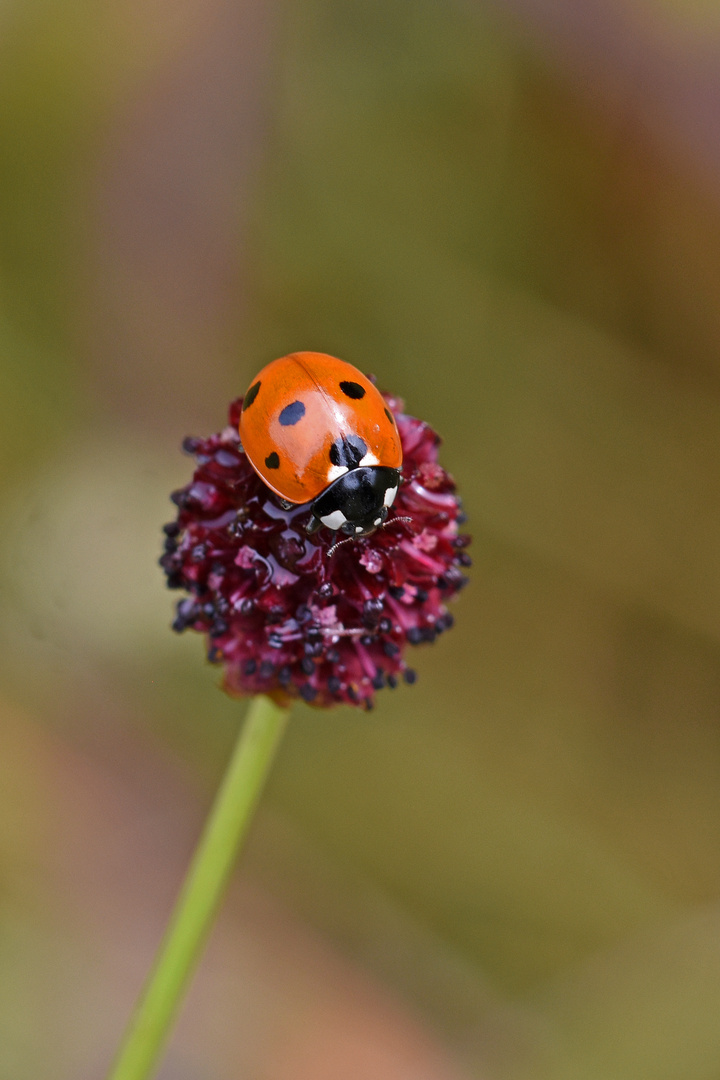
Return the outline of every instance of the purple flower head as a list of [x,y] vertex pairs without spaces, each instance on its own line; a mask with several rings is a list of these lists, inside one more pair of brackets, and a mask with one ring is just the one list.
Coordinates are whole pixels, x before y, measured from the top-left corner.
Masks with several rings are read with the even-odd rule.
[[197,460],[192,482],[170,496],[178,508],[177,519],[165,526],[165,553],[160,561],[171,588],[186,590],[189,596],[179,601],[173,628],[179,632],[191,628],[207,635],[209,660],[223,666],[225,690],[234,695],[265,693],[284,703],[295,697],[322,707],[343,703],[372,708],[375,690],[396,686],[400,677],[412,684],[417,677],[404,658],[408,646],[431,641],[454,624],[445,604],[465,585],[469,537],[458,532],[465,519],[453,480],[437,462],[440,439],[426,423],[404,414],[401,399],[383,395],[397,422],[403,449],[403,482],[384,526],[373,533],[338,545],[338,534],[325,528],[308,536],[309,505],[284,507],[250,466],[237,434],[242,398],[230,405],[229,426],[208,438],[187,437],[182,447]]

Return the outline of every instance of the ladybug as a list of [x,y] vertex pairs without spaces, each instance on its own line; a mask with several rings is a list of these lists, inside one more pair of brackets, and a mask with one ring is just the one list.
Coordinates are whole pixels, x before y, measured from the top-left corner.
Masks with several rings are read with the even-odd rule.
[[401,478],[402,448],[395,419],[375,385],[355,367],[335,357],[315,352],[296,352],[271,362],[255,377],[244,398],[239,424],[239,436],[251,467],[286,506],[310,503],[311,517],[306,530],[312,535],[322,526],[352,536],[368,536],[384,523],[397,493]]

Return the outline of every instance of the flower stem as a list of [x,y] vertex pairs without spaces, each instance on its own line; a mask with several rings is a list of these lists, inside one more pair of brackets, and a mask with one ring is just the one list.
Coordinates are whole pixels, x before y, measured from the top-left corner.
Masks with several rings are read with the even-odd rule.
[[194,856],[154,964],[107,1080],[148,1080],[153,1075],[166,1039],[215,917],[239,849],[246,833],[287,721],[288,711],[264,696],[257,696],[252,702],[224,778]]

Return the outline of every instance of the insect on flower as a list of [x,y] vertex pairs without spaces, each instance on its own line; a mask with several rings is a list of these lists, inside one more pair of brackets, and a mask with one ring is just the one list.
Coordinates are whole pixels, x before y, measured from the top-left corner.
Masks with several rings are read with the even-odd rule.
[[179,516],[165,527],[165,553],[161,560],[170,586],[191,594],[178,604],[174,630],[190,628],[207,634],[209,660],[224,665],[224,687],[232,694],[266,693],[283,702],[296,696],[320,706],[345,703],[372,707],[375,691],[417,678],[403,657],[407,646],[433,641],[454,622],[445,604],[465,585],[469,537],[458,532],[465,519],[451,478],[436,461],[440,439],[427,424],[404,414],[402,400],[380,393],[369,378],[342,360],[316,353],[296,353],[266,365],[243,398],[231,404],[228,428],[207,438],[187,438],[183,445],[198,463],[191,483],[172,495]]
[[306,528],[311,534],[323,526],[353,536],[369,535],[385,522],[399,487],[402,462],[402,447],[396,423],[382,396],[370,380],[350,364],[323,354],[303,352],[281,358],[264,367],[245,395],[238,430],[249,461],[268,487],[290,505],[310,503],[312,515]]

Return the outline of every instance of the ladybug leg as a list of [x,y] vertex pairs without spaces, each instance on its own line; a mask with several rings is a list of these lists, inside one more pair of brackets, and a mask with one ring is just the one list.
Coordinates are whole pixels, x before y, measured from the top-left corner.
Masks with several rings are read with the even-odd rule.
[[308,535],[312,535],[318,531],[322,527],[322,522],[312,514],[306,526],[306,531]]

